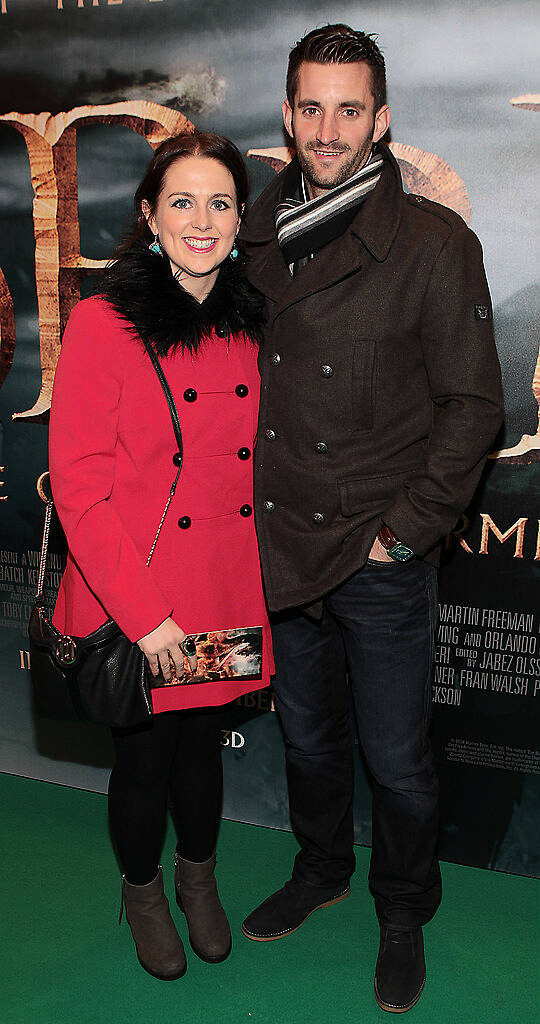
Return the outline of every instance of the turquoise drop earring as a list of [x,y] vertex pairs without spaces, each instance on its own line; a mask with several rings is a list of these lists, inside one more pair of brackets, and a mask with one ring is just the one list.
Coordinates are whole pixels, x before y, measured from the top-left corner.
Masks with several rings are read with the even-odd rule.
[[152,243],[148,247],[149,251],[157,255],[162,255],[162,251],[160,243],[158,234],[156,234]]
[[235,243],[234,245],[229,255],[230,255],[230,259],[234,261],[238,258],[239,253]]

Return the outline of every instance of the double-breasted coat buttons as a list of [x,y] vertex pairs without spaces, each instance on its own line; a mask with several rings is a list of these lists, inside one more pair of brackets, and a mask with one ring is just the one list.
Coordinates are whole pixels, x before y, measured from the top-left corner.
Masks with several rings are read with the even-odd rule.
[[183,459],[183,453],[179,451],[172,456],[172,460],[173,464],[177,467],[181,466]]
[[[329,379],[333,377],[335,372],[333,367],[329,364],[322,364],[319,370],[320,376],[324,379]],[[315,453],[324,455],[328,453],[328,444],[323,441],[319,441],[314,444]],[[272,427],[268,427],[264,431],[263,435],[266,441],[272,442],[276,440],[276,432]],[[312,514],[312,520],[315,525],[322,525],[325,521],[325,517],[323,513],[317,511]],[[265,513],[272,513],[275,509],[275,503],[270,499],[266,499],[263,503],[262,508]],[[274,366],[278,366],[281,361],[281,357],[279,353],[275,352],[270,355],[270,363]]]
[[246,518],[251,516],[253,511],[251,506],[248,504],[243,504],[239,511],[241,516]]
[[249,392],[248,386],[244,384],[240,384],[235,387],[235,392],[237,396],[242,398],[247,396]]
[[237,455],[240,460],[245,461],[249,459],[251,454],[250,449],[246,447],[242,447],[238,450]]
[[184,392],[183,396],[185,401],[189,403],[196,401],[198,394],[196,390],[192,388],[187,388]]
[[178,526],[182,529],[189,529],[191,525],[191,518],[187,515],[183,515],[178,521]]

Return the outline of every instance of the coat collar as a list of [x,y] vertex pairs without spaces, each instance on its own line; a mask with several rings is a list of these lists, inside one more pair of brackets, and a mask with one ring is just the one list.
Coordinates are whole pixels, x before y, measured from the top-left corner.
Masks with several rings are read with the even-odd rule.
[[400,169],[398,164],[387,145],[379,142],[380,152],[385,162],[380,181],[361,207],[351,226],[352,233],[359,239],[378,262],[383,262],[387,257],[397,234],[401,221],[403,206],[403,189]]
[[264,318],[264,300],[249,283],[244,273],[242,257],[235,263],[228,259],[222,264],[216,281],[209,295],[201,304],[174,279],[168,259],[149,251],[145,244],[139,241],[122,250],[115,261],[108,265],[98,285],[99,294],[106,298],[119,316],[132,325],[139,336],[151,344],[158,356],[164,356],[177,347],[195,353],[203,342],[212,336],[213,331],[222,336],[244,333],[254,341],[261,341]]
[[276,240],[274,221],[274,209],[279,202],[293,193],[298,173],[296,157],[266,189],[253,207],[241,234],[249,250],[248,277],[260,290],[281,307],[327,287],[358,269],[361,265],[366,251],[380,263],[386,259],[396,236],[401,219],[403,191],[399,166],[386,144],[379,144],[379,148],[385,162],[382,175],[377,185],[364,202],[344,235],[324,247],[324,259],[314,259],[293,279],[290,275]]

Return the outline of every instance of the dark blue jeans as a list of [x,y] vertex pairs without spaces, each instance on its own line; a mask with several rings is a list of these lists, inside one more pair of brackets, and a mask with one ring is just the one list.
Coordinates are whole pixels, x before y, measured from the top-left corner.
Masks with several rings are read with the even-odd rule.
[[370,562],[325,598],[322,621],[314,621],[298,610],[277,615],[272,626],[277,673],[274,682],[277,709],[284,729],[292,826],[301,847],[295,861],[293,877],[335,893],[346,885],[356,865],[353,850],[353,742],[349,720],[348,674],[352,690],[359,740],[373,780],[372,849],[369,883],[380,923],[406,928],[427,922],[434,914],[441,899],[441,880],[436,854],[438,831],[438,786],[428,734],[431,702],[431,669],[437,605],[436,570],[417,558],[408,563]]

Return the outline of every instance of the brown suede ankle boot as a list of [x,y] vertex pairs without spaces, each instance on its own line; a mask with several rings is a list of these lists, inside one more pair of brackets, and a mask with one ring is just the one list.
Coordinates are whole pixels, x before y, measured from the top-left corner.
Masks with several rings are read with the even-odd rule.
[[189,929],[190,944],[199,958],[209,963],[219,963],[227,958],[231,950],[232,941],[229,925],[219,898],[214,873],[216,859],[215,852],[207,861],[200,863],[184,860],[177,851],[175,855],[175,882],[177,903],[185,914]]
[[187,965],[184,949],[170,913],[169,906],[163,887],[162,869],[160,865],[155,880],[145,885],[132,885],[123,876],[122,887],[122,903],[119,920],[120,924],[124,905],[135,944],[139,961],[146,971],[160,980],[173,980],[179,978],[185,973]]

